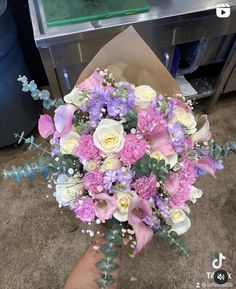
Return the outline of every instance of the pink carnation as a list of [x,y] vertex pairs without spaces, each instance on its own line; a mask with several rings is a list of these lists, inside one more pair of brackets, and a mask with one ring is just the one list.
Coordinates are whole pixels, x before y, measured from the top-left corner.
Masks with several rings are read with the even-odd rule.
[[125,165],[131,165],[135,163],[137,161],[145,154],[147,147],[146,141],[143,139],[138,139],[136,135],[130,134],[125,137],[125,141],[123,149],[118,153],[118,156],[122,161]]
[[151,176],[147,177],[143,177],[139,178],[132,184],[132,188],[144,199],[148,199],[147,200],[151,197],[154,196],[157,190],[156,185],[157,181],[155,176]]
[[98,161],[99,159],[100,161],[100,150],[94,145],[93,138],[91,135],[84,135],[80,137],[79,141],[79,145],[77,150],[76,151],[75,155],[79,157],[81,161],[94,159]]
[[80,219],[81,221],[90,222],[94,220],[95,218],[95,203],[94,203],[92,198],[85,196],[83,196],[76,200],[77,201],[73,204],[72,208],[74,211],[76,215],[76,218]]
[[183,206],[188,199],[191,191],[191,187],[192,185],[196,180],[196,173],[195,171],[193,162],[190,160],[186,159],[180,163],[181,168],[177,173],[173,173],[170,177],[165,184],[165,188],[170,195],[169,204],[172,207],[178,207]]
[[141,109],[138,114],[138,119],[137,128],[140,132],[145,133],[150,133],[158,123],[158,115],[155,109],[151,108],[146,108],[148,109]]
[[92,170],[94,171],[90,171],[85,174],[83,180],[84,188],[88,191],[94,194],[105,192],[104,183],[104,173],[101,172],[97,170]]

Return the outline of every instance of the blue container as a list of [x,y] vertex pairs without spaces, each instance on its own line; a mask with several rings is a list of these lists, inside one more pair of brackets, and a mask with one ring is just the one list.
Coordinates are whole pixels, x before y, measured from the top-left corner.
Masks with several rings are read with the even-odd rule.
[[24,131],[26,135],[36,126],[39,113],[39,104],[32,99],[30,95],[21,91],[21,84],[17,81],[18,75],[26,75],[30,78],[26,64],[18,42],[16,28],[9,7],[7,7],[3,13],[0,12],[0,147],[6,146],[14,143],[17,141],[14,136],[14,133],[20,133]]

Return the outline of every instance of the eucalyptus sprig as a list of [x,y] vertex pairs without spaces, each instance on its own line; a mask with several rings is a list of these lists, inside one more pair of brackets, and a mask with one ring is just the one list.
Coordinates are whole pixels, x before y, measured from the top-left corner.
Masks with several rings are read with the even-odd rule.
[[232,142],[227,142],[224,147],[223,147],[217,143],[216,142],[212,142],[210,145],[209,149],[211,153],[214,158],[219,159],[223,157],[227,157],[229,155],[230,151],[236,153],[236,142],[230,141]]
[[119,265],[113,261],[113,260],[119,256],[119,251],[118,247],[122,245],[122,238],[121,225],[114,218],[108,222],[108,229],[104,236],[105,243],[101,246],[101,250],[104,255],[104,259],[96,263],[96,267],[101,271],[101,277],[95,280],[95,281],[98,285],[100,289],[105,289],[106,287],[107,286],[112,285],[115,281],[112,275],[112,272],[116,271],[119,267]]
[[47,90],[39,90],[37,87],[37,85],[34,80],[31,80],[29,83],[26,76],[22,76],[20,74],[17,80],[22,83],[22,91],[25,92],[30,92],[33,99],[36,100],[42,100],[43,104],[43,107],[48,110],[52,109],[54,107],[56,108],[61,105],[65,103],[64,102],[61,98],[51,99],[50,96],[50,92]]
[[49,173],[49,172],[53,172],[57,171],[57,165],[56,167],[55,162],[52,158],[48,157],[41,157],[35,162],[30,163],[25,165],[21,167],[12,166],[12,170],[5,170],[3,171],[3,175],[4,179],[7,179],[14,178],[18,181],[22,180],[21,179],[21,178],[26,177],[32,180],[34,179],[36,175],[41,175],[45,177],[47,177]]
[[26,138],[24,136],[24,131],[19,135],[18,133],[14,133],[15,138],[18,138],[18,144],[21,144],[19,143],[24,142],[27,146],[28,144],[28,148],[30,151],[33,147],[42,151],[50,155],[52,154],[44,148],[39,144],[36,144],[34,140],[34,136],[32,134],[30,137]]
[[162,240],[167,241],[172,249],[178,251],[180,255],[187,257],[190,257],[190,253],[189,251],[185,249],[185,245],[183,240],[178,239],[178,235],[175,231],[171,231],[171,229],[172,227],[166,224],[164,225],[162,225],[155,234],[161,238]]

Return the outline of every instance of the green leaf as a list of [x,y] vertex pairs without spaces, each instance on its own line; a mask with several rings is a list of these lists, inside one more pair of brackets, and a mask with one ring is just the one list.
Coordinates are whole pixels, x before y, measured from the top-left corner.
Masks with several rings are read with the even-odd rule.
[[125,130],[129,132],[132,128],[136,128],[137,126],[137,113],[133,110],[129,110],[127,115],[126,116],[126,121],[123,125]]
[[96,263],[96,267],[100,269],[103,272],[108,272],[110,273],[118,269],[119,267],[119,265],[111,261],[112,262],[108,262],[106,258]]

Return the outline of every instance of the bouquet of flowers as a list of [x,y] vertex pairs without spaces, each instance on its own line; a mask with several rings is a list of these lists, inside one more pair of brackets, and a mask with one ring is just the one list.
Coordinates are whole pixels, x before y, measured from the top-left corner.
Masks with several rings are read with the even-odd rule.
[[[194,186],[198,177],[207,173],[215,176],[216,169],[223,169],[221,157],[228,155],[229,151],[236,151],[236,143],[230,142],[223,148],[212,140],[207,115],[196,118],[193,113],[191,101],[187,101],[180,95],[162,95],[147,83],[140,85],[116,78],[109,70],[96,68],[90,76],[78,82],[71,92],[64,97],[64,101],[50,99],[49,92],[38,90],[34,81],[28,82],[26,77],[20,77],[24,91],[30,91],[33,98],[42,99],[45,108],[55,108],[53,117],[48,114],[40,115],[38,126],[41,137],[50,141],[50,150],[37,145],[32,137],[26,139],[23,133],[15,135],[30,145],[42,149],[47,156],[40,158],[38,163],[29,164],[22,168],[14,168],[10,171],[4,171],[5,178],[15,177],[19,180],[23,176],[33,177],[37,173],[41,173],[55,182],[54,195],[60,207],[66,207],[74,212],[76,218],[83,222],[106,223],[109,228],[104,235],[105,242],[101,249],[105,258],[95,265],[101,270],[101,278],[95,280],[101,289],[114,282],[111,273],[118,267],[114,260],[117,255],[116,246],[122,244],[122,238],[127,238],[132,249],[132,255],[137,255],[152,238],[154,234],[169,242],[171,247],[178,250],[181,255],[188,256],[189,252],[185,249],[183,241],[178,239],[178,235],[184,234],[191,227],[189,203],[195,203],[203,194],[202,190]],[[88,230],[91,237],[96,233],[92,230]]]

